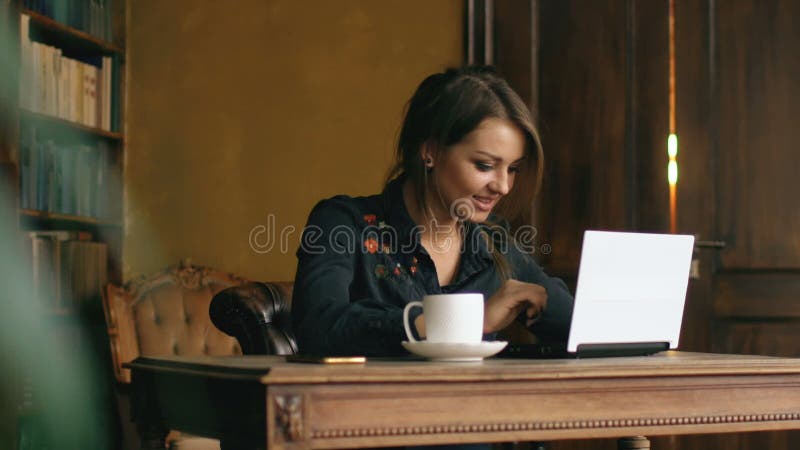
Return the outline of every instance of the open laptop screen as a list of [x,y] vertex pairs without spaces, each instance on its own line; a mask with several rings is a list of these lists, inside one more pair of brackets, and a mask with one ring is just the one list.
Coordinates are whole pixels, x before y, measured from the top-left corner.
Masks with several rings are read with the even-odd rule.
[[689,275],[694,239],[692,235],[679,235],[591,231],[585,231],[576,291],[574,309],[567,348],[568,352],[576,352],[580,344],[611,344],[661,342],[668,342],[670,348],[677,348]]

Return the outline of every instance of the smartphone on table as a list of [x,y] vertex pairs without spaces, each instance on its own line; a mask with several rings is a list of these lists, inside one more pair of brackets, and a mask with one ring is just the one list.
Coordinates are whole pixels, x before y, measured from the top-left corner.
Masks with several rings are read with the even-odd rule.
[[296,354],[292,355],[287,355],[286,360],[288,362],[308,363],[325,364],[362,364],[366,362],[366,357],[362,356],[323,356],[309,355]]

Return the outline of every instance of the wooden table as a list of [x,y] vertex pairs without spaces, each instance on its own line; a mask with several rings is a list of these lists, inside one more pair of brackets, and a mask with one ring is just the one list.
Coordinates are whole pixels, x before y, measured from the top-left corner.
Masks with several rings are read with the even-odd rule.
[[[281,356],[139,358],[126,366],[133,372],[134,415],[143,437],[143,448],[162,448],[167,428],[222,439],[223,449],[254,448],[296,449],[313,448],[345,448],[479,442],[528,441],[649,435],[716,433],[800,428],[800,359],[673,352],[644,357],[570,360],[487,360],[480,363],[442,363],[408,360],[371,360],[365,365],[322,365],[285,362]],[[647,439],[620,440],[620,447],[647,448]]]

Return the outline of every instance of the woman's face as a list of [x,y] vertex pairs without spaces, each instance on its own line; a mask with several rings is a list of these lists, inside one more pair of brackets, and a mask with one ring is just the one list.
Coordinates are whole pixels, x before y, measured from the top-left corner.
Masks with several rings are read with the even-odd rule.
[[435,210],[436,218],[450,217],[479,223],[485,221],[501,197],[509,193],[513,186],[516,174],[520,168],[525,151],[525,135],[516,125],[506,119],[488,118],[481,122],[477,128],[467,135],[459,142],[447,149],[439,161],[435,161],[432,173],[434,184],[430,206],[439,205]]

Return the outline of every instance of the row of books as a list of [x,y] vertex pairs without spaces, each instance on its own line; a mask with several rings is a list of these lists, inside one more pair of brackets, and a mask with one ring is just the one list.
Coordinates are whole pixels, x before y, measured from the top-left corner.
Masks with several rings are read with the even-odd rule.
[[20,20],[20,31],[21,37],[20,106],[28,110],[60,118],[88,126],[110,131],[112,127],[112,99],[114,90],[112,76],[113,59],[109,56],[83,57],[77,59],[64,56],[61,49],[35,41],[30,38],[30,17],[23,14]]
[[47,130],[43,130],[41,125],[27,124],[20,128],[20,206],[24,209],[31,209],[56,213],[106,219],[110,217],[109,193],[113,189],[111,176],[113,171],[112,152],[107,141],[99,140],[92,144],[58,142],[48,137]]
[[112,41],[112,7],[111,0],[23,0],[22,4],[25,8],[49,17],[63,24],[90,34],[99,39],[106,41]]
[[102,290],[108,281],[108,262],[107,244],[91,241],[92,237],[90,233],[84,232],[55,230],[57,231],[35,231],[26,233],[28,241],[26,246],[31,264],[33,294],[47,310],[56,313],[68,313],[89,308],[96,308],[101,302]]

